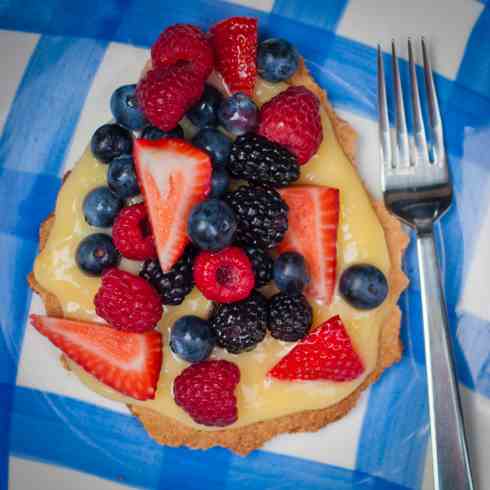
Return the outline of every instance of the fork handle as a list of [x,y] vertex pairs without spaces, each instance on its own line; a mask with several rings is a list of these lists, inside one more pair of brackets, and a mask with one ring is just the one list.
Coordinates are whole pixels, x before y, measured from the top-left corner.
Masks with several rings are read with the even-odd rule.
[[473,490],[473,485],[458,389],[455,373],[448,324],[447,313],[433,232],[417,235],[418,262],[420,274],[427,376],[435,490]]

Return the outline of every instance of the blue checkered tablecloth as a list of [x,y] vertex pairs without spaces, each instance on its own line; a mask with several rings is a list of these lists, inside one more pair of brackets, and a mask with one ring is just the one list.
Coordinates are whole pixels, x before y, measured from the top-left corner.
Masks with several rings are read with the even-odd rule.
[[190,22],[206,28],[219,19],[234,15],[258,16],[262,37],[286,37],[302,52],[315,79],[326,88],[337,110],[353,124],[360,133],[360,170],[372,192],[378,193],[375,45],[395,37],[405,41],[408,36],[426,35],[431,44],[455,192],[455,204],[438,229],[450,320],[456,348],[457,365],[476,475],[481,489],[490,488],[490,471],[485,459],[490,449],[490,295],[488,286],[490,261],[490,4],[469,0],[380,0],[374,3],[360,0],[246,0],[231,3],[211,0],[69,0],[0,0],[0,489],[120,489],[128,487],[198,489],[419,489],[423,484],[428,434],[426,390],[417,266],[412,244],[407,254],[405,267],[413,283],[402,297],[404,357],[365,394],[352,414],[314,434],[282,435],[244,459],[220,448],[203,452],[157,446],[123,406],[96,396],[59,368],[56,350],[27,327],[27,314],[43,310],[40,300],[32,295],[25,282],[36,254],[38,224],[52,211],[64,171],[77,160],[95,128],[110,117],[108,100],[114,87],[135,81],[147,56],[146,49],[166,26],[178,22]]

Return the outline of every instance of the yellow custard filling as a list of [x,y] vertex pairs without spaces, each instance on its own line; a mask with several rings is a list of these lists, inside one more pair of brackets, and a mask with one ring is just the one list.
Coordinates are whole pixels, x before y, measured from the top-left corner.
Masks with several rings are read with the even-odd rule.
[[[361,311],[352,309],[336,291],[331,306],[314,305],[314,327],[335,314],[340,314],[356,349],[362,359],[366,369],[362,376],[352,382],[287,382],[268,379],[265,374],[296,344],[278,341],[269,335],[251,352],[234,355],[218,348],[213,351],[212,357],[230,360],[240,367],[241,380],[236,390],[239,416],[238,421],[230,427],[237,427],[305,410],[324,408],[337,403],[355,390],[376,366],[380,329],[389,313],[390,305],[383,304],[375,310]],[[82,201],[89,190],[106,183],[107,165],[99,164],[88,149],[71,172],[58,195],[54,222],[45,247],[36,260],[34,270],[35,276],[40,285],[58,298],[66,317],[100,322],[94,311],[93,299],[101,279],[85,276],[75,264],[75,251],[80,240],[96,230],[85,222],[82,211]],[[328,115],[322,107],[321,114],[324,133],[324,139],[316,155],[302,168],[299,183],[330,186],[340,189],[340,218],[337,247],[337,278],[348,265],[360,262],[374,264],[387,276],[390,268],[390,260],[383,230],[356,170],[345,155],[335,135]],[[167,307],[158,326],[164,337],[163,364],[155,400],[142,402],[125,397],[99,382],[71,361],[70,367],[88,387],[101,395],[127,403],[143,405],[187,425],[204,430],[220,430],[196,424],[174,401],[172,393],[173,380],[188,364],[175,356],[168,347],[169,330],[177,318],[186,314],[207,317],[211,304],[195,289],[181,305]],[[258,80],[255,100],[260,105],[288,87],[284,84],[271,84]],[[134,272],[138,271],[139,263],[124,261],[123,267]]]

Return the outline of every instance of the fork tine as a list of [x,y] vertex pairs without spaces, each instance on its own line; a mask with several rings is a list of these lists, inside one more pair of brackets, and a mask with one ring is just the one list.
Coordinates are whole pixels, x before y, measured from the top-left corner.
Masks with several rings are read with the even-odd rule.
[[379,122],[378,126],[381,156],[381,160],[385,167],[392,166],[392,161],[391,148],[390,131],[386,91],[384,66],[381,47],[378,43],[377,54],[377,83],[378,95],[377,99],[378,103],[378,116]]
[[424,123],[421,110],[420,97],[417,79],[416,66],[414,58],[412,42],[409,37],[408,42],[409,68],[410,73],[411,99],[412,105],[413,123],[415,150],[417,155],[415,161],[417,162],[424,161],[428,161],[428,154]]
[[398,154],[398,163],[404,166],[408,166],[410,161],[409,158],[409,149],[408,134],[407,130],[402,88],[401,84],[398,59],[396,53],[395,41],[393,39],[392,44],[392,60],[393,78],[395,97],[395,114],[396,134],[396,138]]
[[438,101],[429,57],[425,40],[423,36],[421,41],[424,66],[424,72],[429,112],[429,118],[431,129],[431,133],[433,145],[433,159],[436,164],[445,164],[445,153],[443,137],[442,119],[441,119]]

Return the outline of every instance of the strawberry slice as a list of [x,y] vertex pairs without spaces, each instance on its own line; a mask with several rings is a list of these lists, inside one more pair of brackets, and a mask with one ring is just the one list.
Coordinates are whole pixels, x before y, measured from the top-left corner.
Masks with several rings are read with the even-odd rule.
[[339,218],[339,191],[334,188],[310,186],[293,186],[279,191],[282,198],[289,207],[288,222],[288,231],[279,246],[279,252],[296,251],[304,256],[309,267],[310,277],[310,282],[305,291],[308,297],[326,304],[331,302],[335,287],[336,273],[336,254],[337,230]]
[[268,376],[282,380],[329,380],[339,382],[350,381],[359,377],[365,370],[361,359],[354,349],[340,317],[338,315],[331,318],[314,330],[300,342],[268,372]]
[[154,399],[162,362],[162,345],[161,334],[155,330],[143,333],[129,333],[117,330],[105,325],[37,315],[30,315],[32,325],[43,335],[64,352],[64,354],[103,383],[123,394],[139,400]]
[[215,54],[216,60],[216,66],[219,72],[222,76],[230,93],[241,92],[251,96],[255,87],[256,77],[256,61],[258,36],[257,31],[257,19],[246,17],[232,17],[215,24],[211,29],[212,39],[211,39]]
[[134,157],[136,170],[141,187],[143,191],[155,240],[159,260],[163,272],[168,272],[181,256],[189,240],[187,233],[187,222],[191,209],[197,204],[206,198],[210,190],[212,167],[208,154],[183,140],[170,138],[152,141],[143,139],[137,139],[134,144]]

